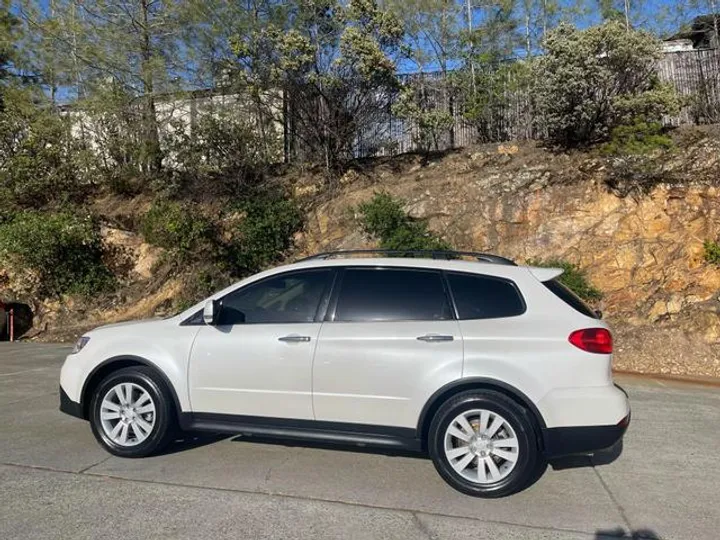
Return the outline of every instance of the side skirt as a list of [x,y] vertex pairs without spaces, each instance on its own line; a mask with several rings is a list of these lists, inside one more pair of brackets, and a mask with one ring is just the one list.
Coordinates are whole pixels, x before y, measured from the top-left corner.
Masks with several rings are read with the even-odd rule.
[[422,451],[421,439],[416,438],[416,431],[411,428],[404,428],[307,420],[298,420],[206,413],[181,413],[180,423],[183,430],[234,434],[255,435],[278,439],[320,442],[342,445],[366,447],[389,448],[408,451]]

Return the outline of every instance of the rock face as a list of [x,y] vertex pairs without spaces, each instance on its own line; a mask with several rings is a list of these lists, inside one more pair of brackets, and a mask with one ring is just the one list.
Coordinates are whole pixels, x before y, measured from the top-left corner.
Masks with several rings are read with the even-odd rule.
[[[362,180],[340,186],[334,198],[314,207],[303,239],[305,252],[371,245],[360,234],[350,208],[383,190],[405,200],[410,214],[428,220],[431,228],[445,237],[455,248],[497,253],[521,262],[559,257],[583,267],[592,283],[605,294],[601,307],[618,332],[620,353],[615,367],[642,371],[720,376],[717,348],[720,343],[720,268],[708,264],[703,257],[703,242],[720,238],[720,190],[706,180],[701,183],[693,182],[700,168],[705,179],[717,171],[719,149],[705,149],[692,164],[693,174],[683,185],[657,184],[641,195],[619,196],[607,188],[607,172],[602,161],[580,156],[557,156],[528,147],[512,154],[495,149],[460,153],[419,168],[416,163],[399,174],[379,167],[367,173]],[[688,348],[696,348],[697,355],[663,346],[657,339],[638,339],[642,334],[678,335],[675,345],[686,339]]]
[[149,279],[152,275],[152,270],[159,260],[163,250],[153,246],[143,241],[142,237],[134,233],[116,228],[104,226],[101,230],[101,234],[106,247],[112,250],[114,255],[123,261],[119,264],[125,267],[124,270],[137,278],[144,279]]

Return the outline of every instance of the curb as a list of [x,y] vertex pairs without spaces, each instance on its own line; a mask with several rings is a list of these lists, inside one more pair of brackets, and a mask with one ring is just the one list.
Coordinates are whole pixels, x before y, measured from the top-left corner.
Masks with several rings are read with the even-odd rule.
[[613,374],[618,376],[627,377],[652,381],[664,381],[716,388],[720,388],[720,378],[705,376],[683,375],[656,373],[644,373],[613,369]]

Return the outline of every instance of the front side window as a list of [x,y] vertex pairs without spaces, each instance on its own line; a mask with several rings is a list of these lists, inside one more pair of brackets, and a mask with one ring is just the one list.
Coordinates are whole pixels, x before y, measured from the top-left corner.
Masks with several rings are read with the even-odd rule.
[[338,297],[334,320],[351,322],[380,321],[442,320],[452,318],[450,307],[443,285],[442,277],[439,272],[398,269],[357,268],[345,270]]
[[316,271],[295,272],[266,279],[258,283],[246,286],[222,298],[219,320],[219,325],[274,323],[305,323],[314,321],[318,307],[329,283],[331,275],[331,270],[314,270]]
[[447,273],[448,279],[458,313],[459,319],[481,319],[510,317],[520,315],[525,312],[525,304],[516,286],[510,281],[505,279],[479,275],[455,273]]

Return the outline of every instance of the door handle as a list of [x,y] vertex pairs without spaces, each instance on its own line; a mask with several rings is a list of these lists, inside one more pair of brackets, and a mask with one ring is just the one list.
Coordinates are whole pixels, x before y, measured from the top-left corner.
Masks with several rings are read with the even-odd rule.
[[417,337],[417,340],[428,342],[442,342],[453,341],[454,337],[451,335],[429,334]]
[[284,342],[308,342],[311,340],[310,336],[290,335],[289,335],[278,338],[279,341]]

